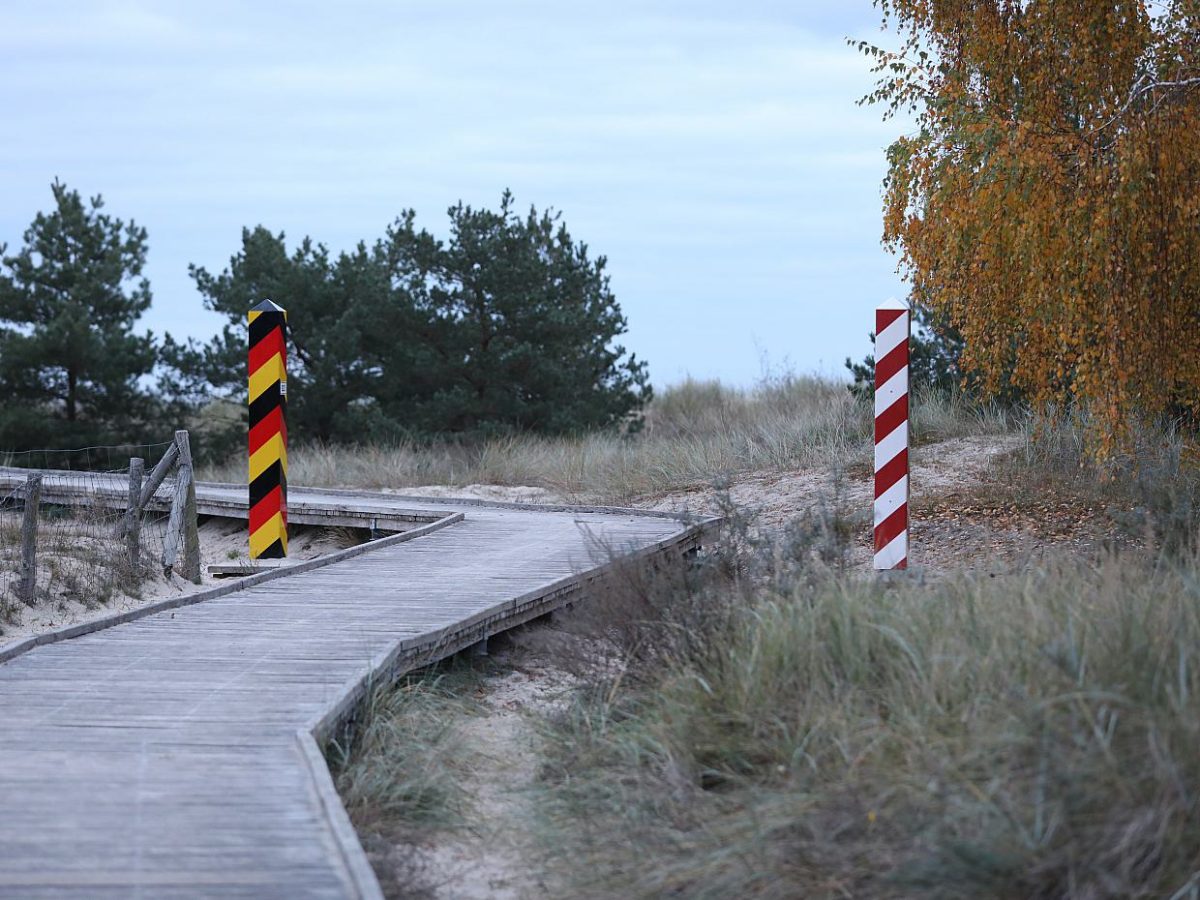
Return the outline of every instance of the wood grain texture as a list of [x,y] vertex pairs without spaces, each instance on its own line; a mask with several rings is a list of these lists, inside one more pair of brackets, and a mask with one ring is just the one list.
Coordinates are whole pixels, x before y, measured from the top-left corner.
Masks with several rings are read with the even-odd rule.
[[38,474],[28,476],[23,494],[24,509],[22,519],[20,576],[17,591],[18,598],[28,605],[34,605],[37,582],[37,568],[36,559],[39,504],[42,492],[43,475]]
[[[686,550],[702,541],[713,522],[691,523],[619,510],[541,509],[292,488],[297,503],[358,516],[409,516],[408,522],[454,519],[451,525],[390,537],[323,566],[294,574],[274,571],[207,592],[200,602],[167,605],[44,641],[0,648],[0,891],[2,897],[378,897],[378,887],[320,758],[319,745],[355,706],[367,687],[559,607],[599,580],[621,559]],[[197,503],[245,502],[242,486],[197,484]],[[128,481],[116,475],[113,486],[127,503]],[[67,495],[66,485],[48,474],[46,483]]]
[[144,471],[144,459],[134,457],[130,459],[128,505],[121,524],[116,533],[119,538],[124,533],[126,540],[126,552],[127,564],[131,573],[139,572],[141,564],[140,557],[141,509],[141,494]]

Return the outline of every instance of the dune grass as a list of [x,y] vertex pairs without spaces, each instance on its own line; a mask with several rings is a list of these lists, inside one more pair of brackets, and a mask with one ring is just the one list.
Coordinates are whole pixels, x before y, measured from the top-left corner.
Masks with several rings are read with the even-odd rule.
[[354,720],[345,727],[338,738],[328,742],[324,751],[338,790],[386,897],[422,900],[439,895],[413,845],[428,841],[433,833],[464,828],[469,820],[472,799],[462,784],[474,761],[460,740],[459,727],[464,720],[483,711],[472,695],[482,676],[478,669],[460,660],[452,660],[402,677],[397,683],[370,690]]
[[[1168,428],[1141,432],[1141,447],[1102,470],[1088,462],[1079,419],[1038,420],[950,397],[917,398],[913,415],[914,444],[995,433],[1019,436],[989,490],[1010,490],[1019,498],[1067,488],[1112,506],[1114,524],[1145,535],[1133,550],[1049,558],[1037,567],[999,576],[945,573],[935,579],[871,577],[844,569],[848,523],[835,498],[801,511],[787,528],[765,532],[732,508],[725,541],[694,568],[631,569],[564,619],[590,649],[583,659],[560,661],[586,682],[567,709],[540,723],[543,760],[532,821],[543,855],[532,860],[580,897],[769,897],[1200,898],[1200,556],[1200,479],[1186,437]],[[635,497],[765,468],[842,466],[869,459],[869,410],[835,384],[795,381],[744,392],[692,382],[662,394],[640,435],[498,441],[472,451],[441,449],[466,467],[438,469],[451,457],[415,447],[390,477],[436,480],[535,484],[612,499]],[[382,730],[402,733],[398,751],[362,754],[340,782],[357,817],[397,791],[404,817],[412,782],[430,783],[427,766],[443,752],[431,782],[454,778],[453,749],[443,738],[456,701],[442,698],[432,721],[402,698]],[[376,448],[361,477],[400,451]]]
[[963,576],[930,583],[855,578],[827,569],[815,574],[807,554],[808,578],[776,572],[764,582],[720,576],[656,586],[636,579],[625,588],[615,614],[640,626],[605,633],[626,643],[628,670],[581,693],[572,709],[547,727],[541,828],[548,863],[573,881],[576,896],[687,897],[1195,897],[1200,891],[1200,617],[1200,566],[1195,558],[1111,557],[1092,563],[1076,560],[1005,579]]
[[470,690],[480,682],[480,672],[466,664],[450,662],[405,676],[393,685],[371,691],[349,733],[340,741],[331,741],[326,750],[344,804],[358,827],[379,829],[429,827],[450,827],[460,823],[470,802],[459,786],[461,770],[470,763],[458,743],[454,723],[463,716],[480,714],[480,707],[470,699]]
[[[298,443],[289,451],[289,482],[297,485],[396,488],[434,484],[455,485],[477,484],[524,485],[546,488],[570,501],[624,503],[640,497],[702,486],[743,473],[856,463],[866,465],[870,457],[872,412],[865,401],[853,398],[843,383],[814,377],[786,375],[768,378],[751,388],[732,388],[713,381],[688,380],[662,391],[647,408],[644,427],[631,433],[614,430],[559,437],[515,435],[478,442],[344,446]],[[1013,427],[1010,417],[997,408],[975,406],[955,397],[932,396],[913,404],[914,438],[919,441],[971,434],[1007,431]],[[206,480],[244,481],[245,460],[239,456],[222,465],[205,467],[199,475]]]
[[[725,543],[704,566],[685,574],[626,572],[621,585],[574,614],[575,628],[614,644],[619,674],[594,678],[567,713],[544,724],[545,767],[539,804],[545,860],[582,897],[972,897],[1005,898],[1200,897],[1200,680],[1200,477],[1191,436],[1164,425],[1140,427],[1132,452],[1101,467],[1088,457],[1081,418],[981,420],[985,428],[1014,430],[1021,438],[990,486],[1034,502],[1044,491],[1070,491],[1108,505],[1114,531],[1141,537],[1123,550],[1048,556],[1042,564],[998,577],[967,572],[878,578],[844,569],[845,514],[834,502],[799,511],[789,527],[773,534],[757,531],[733,509]],[[961,411],[942,411],[913,430],[935,440],[970,424]]]

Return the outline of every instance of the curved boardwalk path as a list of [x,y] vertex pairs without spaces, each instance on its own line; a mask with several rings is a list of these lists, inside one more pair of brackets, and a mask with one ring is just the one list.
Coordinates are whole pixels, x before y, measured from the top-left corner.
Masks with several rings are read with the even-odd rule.
[[[293,501],[356,510],[462,512],[463,519],[414,539],[362,553],[355,558],[29,649],[0,663],[0,897],[55,897],[374,897],[380,891],[337,797],[318,746],[359,698],[366,684],[446,655],[564,603],[617,556],[663,554],[698,545],[705,528],[665,517],[616,511],[550,510],[293,489]],[[201,497],[244,501],[245,487],[201,485]]]

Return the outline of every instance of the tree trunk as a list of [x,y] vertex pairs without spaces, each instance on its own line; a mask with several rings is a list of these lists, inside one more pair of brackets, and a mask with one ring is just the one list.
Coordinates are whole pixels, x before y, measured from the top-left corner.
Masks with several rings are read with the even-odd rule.
[[68,383],[68,388],[66,400],[66,410],[68,422],[76,422],[77,412],[76,396],[77,392],[77,376],[74,370],[68,369],[67,373]]

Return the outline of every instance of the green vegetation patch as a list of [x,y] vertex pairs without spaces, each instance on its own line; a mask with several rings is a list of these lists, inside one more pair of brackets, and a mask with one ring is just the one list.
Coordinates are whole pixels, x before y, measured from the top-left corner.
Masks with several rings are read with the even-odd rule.
[[325,750],[343,800],[357,827],[393,832],[418,827],[452,827],[461,823],[470,802],[459,787],[459,777],[471,761],[457,739],[454,725],[462,716],[481,714],[482,708],[473,697],[473,690],[481,676],[465,664],[449,664],[404,676],[396,685],[372,690],[359,716],[342,738],[331,742]]
[[927,584],[913,579],[862,579],[828,570],[823,577],[773,577],[753,584],[726,569],[693,583],[672,585],[683,603],[644,607],[639,642],[658,647],[652,659],[632,653],[630,670],[581,692],[572,708],[547,727],[541,830],[550,860],[587,896],[919,896],[942,897],[1184,896],[1200,865],[1200,756],[1200,568],[1194,558],[1169,563],[1128,555],[1091,564],[1079,560],[1005,579],[963,576]]

